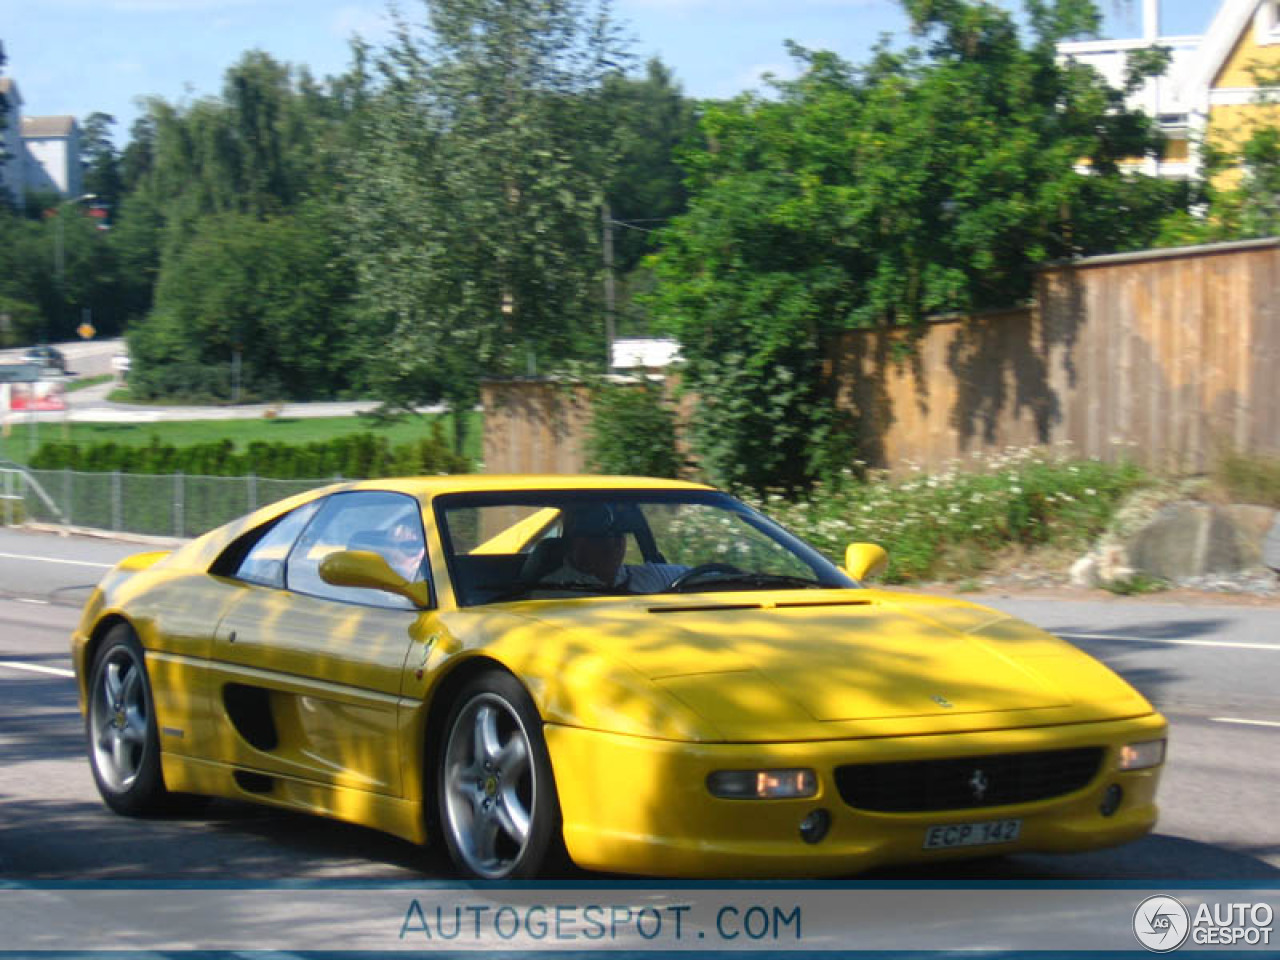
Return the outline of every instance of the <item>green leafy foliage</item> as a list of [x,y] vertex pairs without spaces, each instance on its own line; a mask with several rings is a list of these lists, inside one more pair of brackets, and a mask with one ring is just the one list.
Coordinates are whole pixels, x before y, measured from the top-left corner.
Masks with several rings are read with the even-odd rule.
[[1149,481],[1141,469],[1133,465],[1053,458],[1033,450],[1018,450],[962,466],[957,464],[933,476],[917,470],[906,480],[873,473],[865,482],[850,474],[815,486],[806,497],[790,501],[777,494],[764,497],[757,505],[836,560],[842,559],[846,545],[853,542],[876,542],[890,551],[889,583],[974,575],[990,565],[1012,546],[1026,549],[1048,545],[1080,551],[1103,532],[1115,510],[1128,494]]
[[84,168],[83,183],[85,192],[94,195],[95,202],[110,210],[117,210],[123,191],[124,185],[119,166],[119,157],[111,137],[111,129],[116,122],[113,116],[100,112],[93,112],[84,120],[80,138],[82,162]]
[[0,349],[33,343],[38,339],[41,321],[39,311],[34,305],[0,294]]
[[[337,246],[337,234],[326,228],[327,206],[321,204],[297,210],[290,216],[260,220],[246,214],[227,213],[206,218],[199,232],[173,256],[160,278],[153,315],[128,333],[134,365],[130,372],[130,392],[138,400],[187,398],[201,401],[301,399],[327,399],[342,395],[356,381],[358,362],[350,353],[355,334],[348,300],[354,283]],[[233,362],[239,362],[239,394],[235,395]]]
[[792,48],[805,70],[799,80],[778,84],[775,98],[747,97],[707,107],[701,119],[705,146],[688,149],[690,208],[666,230],[652,264],[659,282],[650,305],[661,326],[681,339],[688,362],[687,383],[704,401],[694,447],[715,479],[756,486],[802,486],[830,471],[830,452],[850,445],[821,386],[825,345],[842,329],[918,321],[928,315],[1014,305],[1028,297],[1034,265],[1050,259],[1144,247],[1170,212],[1186,206],[1184,186],[1119,172],[1119,160],[1159,150],[1160,141],[1147,119],[1124,108],[1122,92],[1108,88],[1092,70],[1056,59],[1055,42],[1098,22],[1092,4],[1068,0],[1028,4],[1031,37],[1024,43],[1012,14],[998,6],[966,0],[909,0],[904,4],[927,48],[879,49],[867,66],[854,67],[831,54]]
[[[120,162],[120,176],[128,188],[112,237],[122,259],[145,292],[131,301],[141,311],[154,288],[154,310],[130,329],[132,391],[141,399],[322,399],[341,395],[364,377],[353,347],[350,306],[355,279],[345,255],[337,195],[345,138],[354,126],[350,76],[321,86],[304,70],[281,64],[262,52],[249,52],[226,72],[222,94],[178,107],[153,98]],[[238,352],[243,366],[238,381],[232,371],[232,355]]]
[[587,452],[589,467],[602,473],[675,478],[680,474],[682,463],[677,447],[676,416],[661,385],[644,380],[623,384],[605,383],[597,386],[592,395],[592,416],[587,433]]
[[468,472],[470,461],[450,451],[437,422],[428,435],[413,443],[392,446],[386,438],[366,433],[299,445],[276,442],[253,442],[241,451],[229,440],[180,447],[153,439],[149,445],[139,447],[108,442],[83,446],[65,443],[42,443],[30,461],[33,469],[66,469],[88,472],[113,472],[145,474],[185,474],[193,476],[241,476],[250,474],[278,479],[319,479],[329,477],[359,478]]
[[406,404],[444,399],[459,409],[477,400],[479,378],[547,369],[575,357],[602,354],[598,305],[600,204],[609,161],[600,89],[619,56],[605,4],[585,1],[508,3],[491,0],[428,0],[426,33],[400,19],[395,41],[372,59],[379,81],[369,92],[363,113],[366,122],[351,165],[364,173],[352,186],[347,211],[360,290],[357,306],[363,328],[380,347],[380,364],[371,371],[369,385],[388,402]]

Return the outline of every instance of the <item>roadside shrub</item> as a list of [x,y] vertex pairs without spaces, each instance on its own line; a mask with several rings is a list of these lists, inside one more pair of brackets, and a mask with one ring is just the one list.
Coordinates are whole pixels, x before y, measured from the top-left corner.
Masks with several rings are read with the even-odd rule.
[[108,442],[81,447],[70,443],[43,443],[31,458],[30,466],[35,469],[66,469],[88,472],[114,472],[141,474],[185,474],[193,476],[239,476],[251,474],[277,479],[318,479],[339,476],[352,479],[398,475],[420,475],[467,472],[473,467],[467,458],[451,450],[438,423],[433,423],[430,434],[415,442],[392,447],[384,437],[366,433],[299,445],[276,442],[254,442],[239,451],[230,440],[179,447],[161,442],[155,436],[146,446],[131,446]]
[[1000,456],[978,459],[962,468],[956,463],[934,476],[916,469],[910,476],[895,480],[884,474],[873,474],[859,482],[851,470],[840,482],[818,484],[806,498],[792,501],[773,493],[756,504],[839,563],[850,542],[869,541],[882,545],[890,552],[889,583],[935,578],[960,561],[966,576],[987,568],[1005,549],[1050,546],[1081,550],[1103,531],[1125,495],[1149,482],[1145,473],[1133,464],[1055,458],[1034,450],[1010,450]]
[[1229,454],[1220,459],[1214,472],[1214,478],[1232,502],[1255,504],[1280,509],[1280,458],[1237,454]]
[[662,385],[646,380],[639,380],[632,383],[599,385],[592,393],[592,418],[588,426],[586,447],[589,465],[595,472],[672,478],[679,476],[682,461],[678,452],[675,411],[665,397]]

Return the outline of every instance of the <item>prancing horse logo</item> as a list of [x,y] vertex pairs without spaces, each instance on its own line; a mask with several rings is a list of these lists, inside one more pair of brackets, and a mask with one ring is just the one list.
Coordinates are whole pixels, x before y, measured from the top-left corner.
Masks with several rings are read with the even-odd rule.
[[972,773],[968,781],[968,785],[971,791],[974,801],[981,802],[984,798],[990,786],[989,777],[980,769],[975,769]]

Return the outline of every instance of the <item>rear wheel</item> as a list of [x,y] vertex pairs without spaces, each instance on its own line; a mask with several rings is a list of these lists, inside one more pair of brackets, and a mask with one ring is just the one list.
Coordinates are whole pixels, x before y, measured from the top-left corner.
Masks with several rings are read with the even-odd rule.
[[439,820],[451,858],[459,870],[468,877],[491,880],[535,877],[559,858],[561,842],[559,806],[538,710],[520,683],[510,674],[495,670],[480,674],[463,687],[449,714],[436,777]]
[[108,632],[96,654],[90,674],[86,723],[89,757],[96,785],[105,803],[117,813],[135,816],[157,811],[168,797],[161,774],[158,735],[151,690],[142,648],[134,632],[128,625],[118,624]]

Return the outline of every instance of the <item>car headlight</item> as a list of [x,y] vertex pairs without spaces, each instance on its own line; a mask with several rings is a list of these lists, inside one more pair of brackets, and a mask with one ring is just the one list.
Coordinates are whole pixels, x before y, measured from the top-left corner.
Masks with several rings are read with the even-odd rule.
[[1166,749],[1166,739],[1155,740],[1125,745],[1120,748],[1117,763],[1117,768],[1122,771],[1140,770],[1160,765],[1164,761]]
[[817,776],[814,770],[806,768],[789,769],[733,770],[716,771],[707,776],[707,787],[711,794],[719,798],[736,799],[787,799],[811,797],[817,793]]

